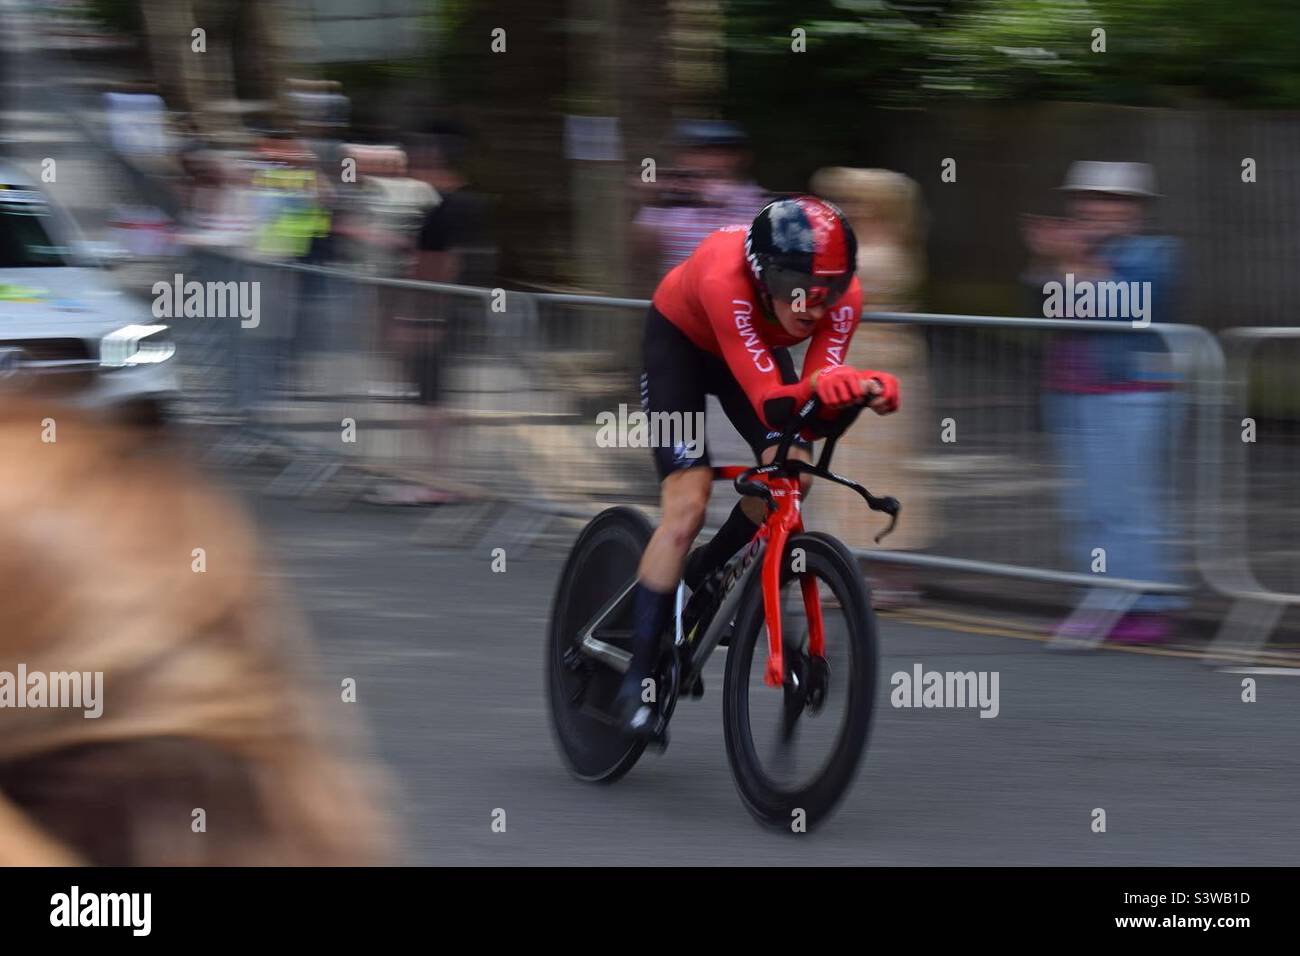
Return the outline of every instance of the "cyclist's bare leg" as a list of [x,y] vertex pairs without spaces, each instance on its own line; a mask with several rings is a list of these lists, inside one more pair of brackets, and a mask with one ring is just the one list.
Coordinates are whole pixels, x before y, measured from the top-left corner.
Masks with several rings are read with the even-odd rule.
[[685,558],[690,546],[703,524],[712,485],[712,470],[708,467],[696,467],[675,472],[667,476],[661,484],[662,519],[645,550],[639,569],[638,579],[649,589],[663,593],[674,591],[680,579]]
[[619,689],[616,708],[626,731],[640,734],[651,730],[653,706],[646,694],[646,683],[659,653],[659,641],[672,619],[674,595],[689,547],[703,525],[712,481],[712,468],[701,466],[672,473],[661,482],[662,519],[643,554],[632,602],[632,657]]

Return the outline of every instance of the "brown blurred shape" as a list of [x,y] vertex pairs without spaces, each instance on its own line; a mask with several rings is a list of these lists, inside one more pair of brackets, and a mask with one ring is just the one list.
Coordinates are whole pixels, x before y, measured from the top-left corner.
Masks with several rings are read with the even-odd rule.
[[[7,395],[0,405],[0,671],[103,671],[103,716],[86,720],[81,709],[0,709],[0,864],[235,865],[379,864],[390,861],[392,843],[381,804],[387,789],[382,772],[353,755],[356,746],[325,715],[325,703],[345,708],[334,689],[308,681],[303,666],[311,652],[301,623],[276,590],[273,576],[246,515],[176,454],[158,432],[104,424],[38,400]],[[205,809],[207,833],[191,833],[192,809]],[[192,549],[205,548],[207,572],[192,571]],[[56,442],[41,441],[45,418],[56,420]]]

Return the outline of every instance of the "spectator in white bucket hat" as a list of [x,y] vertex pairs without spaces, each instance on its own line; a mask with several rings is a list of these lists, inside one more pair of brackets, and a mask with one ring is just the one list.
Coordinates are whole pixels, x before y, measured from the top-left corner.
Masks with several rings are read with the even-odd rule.
[[[1174,357],[1157,333],[1125,330],[1119,333],[1087,332],[1053,335],[1045,348],[1044,413],[1064,480],[1060,503],[1067,570],[1094,573],[1098,554],[1104,554],[1106,576],[1168,584],[1179,583],[1174,552],[1170,457],[1182,415]],[[1060,188],[1068,210],[1065,218],[1026,217],[1025,238],[1034,260],[1024,276],[1040,316],[1108,320],[1132,324],[1138,330],[1155,323],[1175,321],[1176,241],[1149,230],[1151,207],[1158,195],[1151,166],[1139,162],[1087,162],[1072,163]],[[1143,595],[1110,631],[1109,640],[1127,643],[1157,643],[1174,635],[1173,612],[1184,606],[1181,597],[1148,593]],[[1072,619],[1070,627],[1090,633],[1096,622]]]

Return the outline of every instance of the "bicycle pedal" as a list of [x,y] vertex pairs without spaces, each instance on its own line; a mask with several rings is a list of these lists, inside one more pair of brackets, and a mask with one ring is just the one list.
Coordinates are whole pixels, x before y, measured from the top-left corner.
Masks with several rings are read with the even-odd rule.
[[702,676],[698,676],[689,691],[689,696],[693,699],[699,699],[703,697],[705,689]]

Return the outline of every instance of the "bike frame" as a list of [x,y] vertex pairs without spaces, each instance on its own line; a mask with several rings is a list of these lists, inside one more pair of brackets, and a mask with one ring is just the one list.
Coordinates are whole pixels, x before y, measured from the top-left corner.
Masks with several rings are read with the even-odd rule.
[[[747,547],[755,549],[749,563],[728,591],[702,637],[693,642],[683,663],[684,675],[678,686],[690,687],[700,673],[735,614],[757,568],[760,572],[768,639],[768,659],[764,675],[765,685],[779,687],[784,683],[784,661],[780,606],[781,561],[791,536],[803,533],[800,476],[806,473],[849,487],[863,497],[871,509],[891,515],[890,525],[875,538],[877,542],[893,530],[901,505],[892,497],[878,498],[856,482],[828,471],[836,440],[856,417],[856,411],[841,422],[839,428],[828,436],[816,465],[797,459],[788,460],[788,451],[796,435],[810,423],[821,404],[813,397],[793,416],[783,433],[772,463],[752,467],[722,466],[713,468],[714,480],[731,480],[739,494],[762,497],[768,506],[768,515]],[[601,608],[581,631],[578,644],[583,653],[625,673],[632,655],[593,636],[596,629],[628,599],[636,584],[635,578]],[[824,624],[816,579],[806,575],[800,579],[802,597],[809,624],[809,654],[824,658]],[[675,627],[675,645],[680,649],[685,642],[681,629],[681,599],[683,584],[679,583]]]
[[[768,638],[768,659],[764,676],[765,685],[776,687],[783,685],[784,671],[780,594],[781,560],[790,537],[804,532],[801,510],[801,490],[799,477],[788,477],[776,464],[757,469],[725,466],[714,469],[715,480],[755,481],[766,487],[775,505],[756,534],[764,542],[761,566],[761,581]],[[824,658],[824,630],[817,581],[805,575],[801,580],[802,597],[809,624],[809,654]],[[738,591],[748,578],[748,572],[733,590]]]

